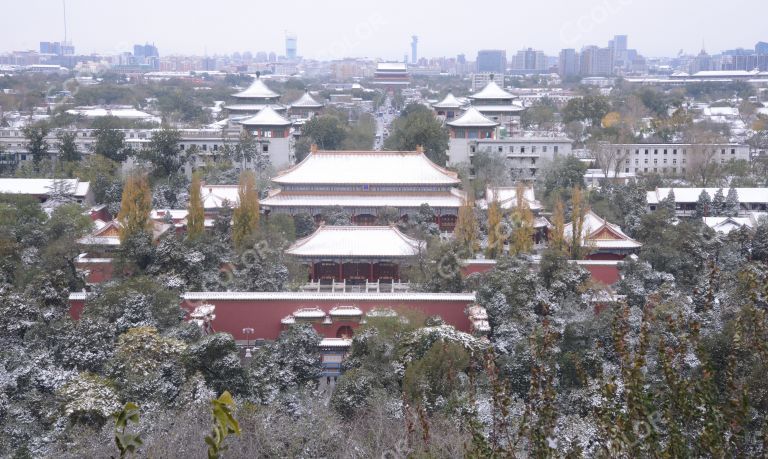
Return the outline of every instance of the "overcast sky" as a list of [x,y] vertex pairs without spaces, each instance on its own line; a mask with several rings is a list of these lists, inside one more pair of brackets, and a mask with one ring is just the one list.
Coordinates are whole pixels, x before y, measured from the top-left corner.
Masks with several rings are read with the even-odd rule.
[[[560,49],[595,44],[603,47],[614,34],[629,34],[629,46],[647,57],[676,55],[681,49],[689,53],[699,52],[703,44],[709,53],[738,47],[753,48],[757,41],[768,41],[768,0],[575,0],[551,1],[485,0],[481,1],[357,0],[128,0],[67,0],[68,38],[74,43],[77,53],[117,53],[131,50],[134,43],[155,42],[161,55],[273,51],[283,55],[285,31],[298,35],[298,54],[308,58],[375,57],[400,60],[410,50],[410,35],[419,35],[419,55],[425,57],[453,56],[463,53],[473,61],[478,49],[493,48],[506,49],[509,55],[523,47],[542,49],[549,55],[556,55]],[[0,51],[38,49],[39,41],[61,41],[64,36],[62,0],[6,0],[0,20]]]

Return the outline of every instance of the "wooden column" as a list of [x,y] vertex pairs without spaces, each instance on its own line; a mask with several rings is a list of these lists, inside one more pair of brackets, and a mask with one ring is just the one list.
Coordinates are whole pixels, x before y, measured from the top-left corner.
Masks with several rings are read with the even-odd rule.
[[315,262],[314,260],[310,260],[310,270],[309,268],[310,276],[310,281],[312,281],[312,283],[315,279]]
[[343,260],[340,260],[338,264],[339,264],[338,275],[338,280],[340,283],[343,279]]
[[370,261],[369,262],[369,281],[372,282],[373,282],[373,274],[374,276],[373,267],[373,260],[372,260]]

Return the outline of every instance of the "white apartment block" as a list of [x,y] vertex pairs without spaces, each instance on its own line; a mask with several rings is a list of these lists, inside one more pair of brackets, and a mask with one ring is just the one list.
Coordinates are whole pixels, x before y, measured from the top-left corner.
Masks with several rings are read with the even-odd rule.
[[[187,173],[193,168],[205,164],[206,159],[212,159],[225,151],[225,146],[234,146],[239,140],[240,128],[226,130],[210,129],[180,129],[181,139],[178,146],[181,152],[188,154],[191,148],[194,152],[189,158]],[[293,135],[283,138],[275,138],[264,135],[254,135],[259,155],[268,155],[270,162],[275,169],[279,170],[292,165],[295,159]],[[26,139],[21,129],[11,128],[0,128],[0,148],[3,154],[2,162],[20,164],[33,160],[26,148]],[[154,129],[125,129],[125,144],[137,152],[150,142]],[[70,130],[76,133],[76,143],[81,154],[86,156],[92,154],[95,143],[95,130],[89,129]],[[56,159],[58,141],[55,135],[63,130],[52,130],[47,137],[49,157]],[[244,162],[246,169],[256,165],[256,160]]]
[[674,175],[685,174],[692,165],[705,161],[723,164],[729,161],[739,160],[750,161],[750,147],[746,145],[729,143],[725,144],[707,144],[659,143],[657,144],[611,144],[601,145],[598,152],[593,152],[597,162],[605,161],[609,163],[606,169],[615,172],[642,174],[653,173]]

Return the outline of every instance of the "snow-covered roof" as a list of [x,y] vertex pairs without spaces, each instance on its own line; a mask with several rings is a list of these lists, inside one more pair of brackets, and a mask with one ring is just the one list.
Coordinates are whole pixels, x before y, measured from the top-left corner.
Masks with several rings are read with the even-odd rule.
[[292,316],[297,319],[311,319],[324,318],[326,314],[322,309],[315,307],[311,308],[302,308],[297,310],[292,313]]
[[319,108],[323,107],[323,104],[316,101],[309,93],[310,92],[305,92],[299,99],[294,102],[290,104],[291,108]]
[[339,306],[332,308],[329,312],[330,317],[355,317],[363,315],[363,311],[359,308],[355,306],[350,305],[348,306]]
[[272,99],[276,99],[280,97],[280,95],[268,88],[266,84],[257,76],[247,89],[232,95],[233,97],[240,98],[253,98]]
[[[670,189],[674,190],[675,200],[676,203],[696,203],[703,190],[707,191],[712,199],[719,188],[709,188],[687,187],[685,188],[657,188],[656,190],[647,192],[647,200],[648,204],[657,204],[668,196]],[[768,188],[735,188],[740,203],[768,203]],[[727,196],[729,189],[723,187],[723,193]]]
[[768,217],[768,212],[759,212],[755,211],[750,213],[744,217],[703,217],[703,223],[714,230],[718,232],[727,234],[734,230],[738,230],[742,227],[753,229],[758,225],[761,218]]
[[397,317],[397,312],[390,308],[373,308],[366,313],[366,316],[371,317]]
[[238,185],[215,185],[201,184],[201,196],[204,209],[217,209],[222,208],[225,200],[229,202],[230,207],[235,207],[239,204]]
[[112,116],[124,119],[141,119],[159,121],[158,117],[131,107],[119,107],[114,108],[106,107],[77,107],[66,111],[69,114],[81,116],[88,118],[96,118],[108,116]]
[[377,64],[377,71],[399,71],[403,72],[407,71],[407,64],[399,62],[381,62]]
[[[590,210],[585,215],[582,230],[582,241],[584,245],[597,249],[633,249],[641,247],[641,243],[631,238],[623,232],[619,226],[608,222]],[[564,226],[564,236],[569,242],[573,237],[573,221]]]
[[507,105],[473,105],[473,107],[482,113],[516,113],[524,110],[525,108],[522,106],[514,104],[509,104]]
[[81,198],[86,196],[89,190],[90,182],[82,182],[77,179],[14,178],[0,178],[0,193],[29,195],[40,196],[47,196],[59,186],[59,191],[66,189],[73,196]]
[[463,103],[456,98],[452,93],[448,93],[441,101],[431,105],[435,108],[459,108],[463,106]]
[[246,119],[238,121],[238,123],[247,126],[287,126],[293,123],[279,114],[270,106],[266,106],[255,115]]
[[434,193],[365,193],[353,194],[328,192],[320,194],[312,194],[308,192],[287,192],[280,190],[272,191],[267,198],[260,200],[260,204],[267,208],[290,207],[301,207],[310,208],[340,206],[346,208],[360,208],[364,207],[373,208],[393,207],[398,208],[417,208],[426,203],[433,208],[460,208],[466,200],[466,194],[458,189],[451,189],[450,192]]
[[446,123],[447,125],[455,127],[495,127],[500,124],[488,118],[474,107],[469,107],[460,117],[452,121]]
[[321,347],[346,348],[351,347],[352,340],[347,338],[323,338],[318,346]]
[[240,111],[245,112],[257,112],[269,107],[278,112],[284,111],[288,108],[280,104],[228,104],[224,107],[231,112],[236,112]]
[[369,292],[346,293],[338,292],[334,293],[328,292],[301,292],[187,292],[181,295],[183,300],[192,301],[207,301],[211,300],[230,301],[336,301],[350,302],[355,301],[393,301],[397,302],[414,301],[459,301],[474,302],[476,298],[475,293],[440,293],[406,292],[389,293]]
[[[517,187],[486,187],[485,200],[479,201],[478,206],[485,210],[490,205],[494,200],[498,201],[500,207],[504,210],[510,210],[516,208],[517,204]],[[536,200],[533,187],[524,187],[523,200],[531,210],[541,210],[542,206],[540,202]]]
[[509,99],[513,99],[515,96],[503,89],[494,81],[490,81],[484,88],[476,93],[469,96],[471,98],[477,100],[486,100]]
[[[108,246],[115,247],[120,245],[120,239],[119,234],[121,225],[118,220],[112,220],[101,227],[96,229],[90,234],[76,240],[79,245],[97,246]],[[161,236],[173,227],[173,225],[156,221],[152,221],[152,234],[153,240],[157,240]]]
[[278,174],[272,181],[279,184],[362,184],[366,185],[387,184],[441,185],[456,185],[460,183],[457,173],[449,171],[436,165],[421,152],[391,151],[316,151],[311,153],[300,163]]
[[391,258],[410,257],[418,254],[425,242],[417,240],[405,235],[393,226],[335,226],[321,225],[314,233],[296,242],[285,252],[294,256],[305,257],[327,256],[336,257],[382,257]]

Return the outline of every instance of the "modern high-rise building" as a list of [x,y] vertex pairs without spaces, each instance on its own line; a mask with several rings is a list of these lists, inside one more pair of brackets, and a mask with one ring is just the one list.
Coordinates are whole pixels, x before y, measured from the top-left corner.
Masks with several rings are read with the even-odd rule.
[[491,73],[504,74],[506,71],[506,50],[479,50],[477,57],[477,73]]
[[297,59],[297,38],[295,34],[286,34],[285,41],[286,51],[285,55],[288,60],[293,61]]
[[588,46],[583,48],[580,54],[580,71],[582,75],[601,76],[609,76],[613,74],[613,48],[600,48],[596,46]]
[[412,64],[416,64],[418,60],[417,45],[418,47],[418,36],[414,35],[410,38],[412,38],[411,45],[411,62]]
[[768,42],[761,42],[763,41],[759,42],[755,45],[755,53],[758,54],[768,54]]
[[512,65],[512,69],[520,73],[536,73],[545,71],[547,68],[547,59],[543,52],[539,50],[535,50],[531,48],[519,50],[513,59]]
[[578,75],[580,72],[579,56],[575,49],[562,49],[559,55],[558,63],[559,75],[564,79]]

